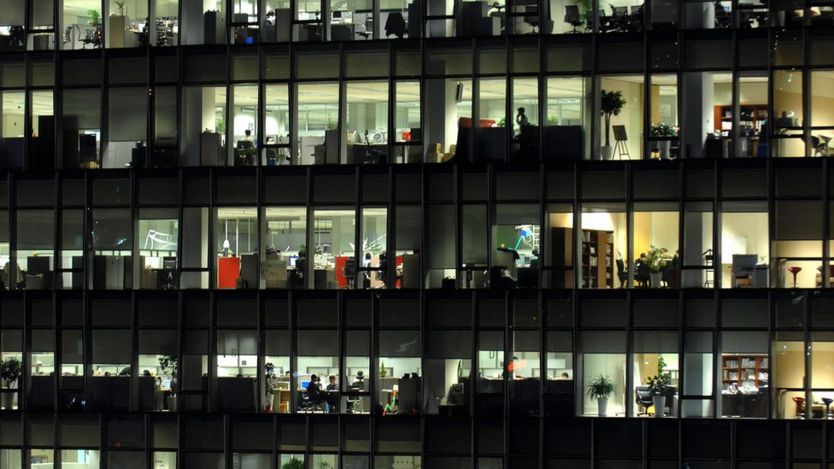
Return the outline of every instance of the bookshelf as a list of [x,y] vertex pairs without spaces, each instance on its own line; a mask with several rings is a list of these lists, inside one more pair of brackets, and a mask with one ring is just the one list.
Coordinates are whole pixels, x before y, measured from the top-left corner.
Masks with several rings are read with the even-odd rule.
[[[768,118],[768,112],[767,105],[739,105],[740,110],[739,123],[743,126],[747,126],[758,131]],[[716,131],[727,131],[732,129],[733,117],[733,105],[724,105],[722,106],[715,106],[714,111],[714,123]]]
[[614,280],[613,231],[582,230],[582,248],[581,252],[582,272],[582,288],[613,288]]
[[754,384],[754,386],[759,387],[767,384],[769,379],[769,364],[767,355],[761,354],[734,354],[730,355],[722,355],[722,389],[727,390],[734,384],[740,389],[746,381]]

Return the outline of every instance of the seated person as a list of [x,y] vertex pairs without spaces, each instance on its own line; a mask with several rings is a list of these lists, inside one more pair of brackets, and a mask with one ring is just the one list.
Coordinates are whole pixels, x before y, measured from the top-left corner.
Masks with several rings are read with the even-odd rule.
[[245,132],[245,137],[237,142],[235,153],[235,166],[254,166],[255,162],[256,152],[253,139],[251,134],[251,130],[247,129]]
[[326,401],[321,388],[320,379],[317,375],[313,374],[310,379],[305,389],[308,398],[311,403],[316,404],[327,402]]
[[638,286],[648,287],[650,279],[650,270],[647,257],[645,253],[641,253],[639,258],[635,262],[635,273],[634,278]]

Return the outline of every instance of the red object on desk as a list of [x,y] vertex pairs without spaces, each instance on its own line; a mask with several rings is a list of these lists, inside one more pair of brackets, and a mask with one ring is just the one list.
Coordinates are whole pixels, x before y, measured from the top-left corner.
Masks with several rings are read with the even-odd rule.
[[218,268],[217,287],[220,288],[234,289],[237,285],[237,280],[240,276],[240,257],[220,257],[218,260]]
[[337,256],[335,259],[335,272],[337,283],[338,288],[347,288],[348,284],[348,280],[344,275],[344,267],[346,262],[348,258],[347,256]]

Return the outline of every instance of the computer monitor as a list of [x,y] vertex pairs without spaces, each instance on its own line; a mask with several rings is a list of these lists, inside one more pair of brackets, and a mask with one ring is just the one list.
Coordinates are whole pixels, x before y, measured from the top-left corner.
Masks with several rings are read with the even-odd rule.
[[305,381],[301,381],[301,387],[305,389],[307,388],[310,382],[309,380]]

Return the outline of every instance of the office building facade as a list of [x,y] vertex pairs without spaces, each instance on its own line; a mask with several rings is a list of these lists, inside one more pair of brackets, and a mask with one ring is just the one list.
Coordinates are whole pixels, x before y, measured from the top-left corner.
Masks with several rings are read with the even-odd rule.
[[834,396],[834,166],[830,161],[834,123],[834,1],[513,0],[485,1],[296,0],[5,0],[0,9],[0,468],[346,468],[824,468],[834,463],[830,405]]

